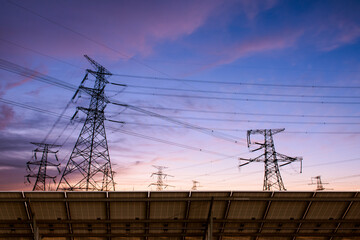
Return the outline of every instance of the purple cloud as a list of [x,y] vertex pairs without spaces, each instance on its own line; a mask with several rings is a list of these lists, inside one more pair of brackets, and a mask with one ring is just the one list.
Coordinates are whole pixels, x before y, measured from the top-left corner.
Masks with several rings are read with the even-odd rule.
[[[137,2],[112,2],[112,4],[105,4],[95,1],[83,1],[71,2],[72,8],[67,7],[69,3],[63,2],[54,3],[46,2],[42,4],[31,4],[31,2],[23,2],[19,4],[36,12],[43,16],[72,29],[75,33],[55,25],[24,10],[13,6],[8,14],[23,14],[28,20],[13,18],[8,23],[7,29],[2,29],[10,39],[26,39],[26,44],[36,49],[40,49],[50,55],[58,57],[71,57],[75,55],[81,56],[85,52],[91,55],[101,52],[102,55],[106,54],[118,58],[120,54],[116,54],[112,51],[105,52],[101,44],[111,47],[129,56],[139,55],[146,56],[152,53],[154,46],[160,41],[177,39],[190,34],[203,25],[211,14],[223,2],[218,0],[209,1],[183,1],[179,2],[173,1],[164,1],[159,4],[147,1]],[[83,38],[82,33],[100,44],[96,44]],[[51,35],[51,44],[48,40]]]

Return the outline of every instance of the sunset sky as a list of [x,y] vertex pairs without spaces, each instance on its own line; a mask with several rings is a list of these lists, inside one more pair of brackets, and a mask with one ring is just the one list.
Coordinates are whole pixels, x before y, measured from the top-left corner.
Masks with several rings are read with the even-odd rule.
[[[320,175],[328,190],[360,190],[360,1],[331,1],[232,0],[180,1],[117,1],[83,0],[72,1],[18,0],[0,0],[0,191],[17,190],[31,190],[32,185],[25,185],[26,163],[31,159],[34,146],[29,142],[42,142],[48,134],[47,142],[61,144],[58,155],[64,168],[81,129],[82,123],[70,123],[67,117],[54,124],[76,91],[38,81],[38,76],[48,76],[77,88],[91,64],[82,55],[87,54],[108,69],[114,75],[109,78],[109,82],[129,85],[125,87],[107,84],[106,93],[110,100],[128,104],[187,123],[208,129],[213,134],[206,134],[111,104],[106,107],[106,119],[126,122],[124,124],[105,121],[111,161],[115,172],[116,190],[156,190],[147,186],[157,180],[150,175],[157,170],[152,165],[166,166],[165,173],[173,176],[166,179],[168,190],[190,190],[193,179],[200,183],[199,190],[262,190],[264,163],[252,163],[239,169],[238,157],[247,158],[255,157],[261,153],[249,153],[246,143],[246,130],[253,129],[286,128],[284,132],[274,135],[275,148],[280,153],[294,157],[303,156],[303,173],[299,173],[300,164],[296,162],[280,169],[287,191],[315,190],[316,185],[309,185],[312,177]],[[3,64],[9,62],[40,73],[30,77],[7,71]],[[83,92],[80,98],[70,104],[64,115],[72,117],[77,106],[87,106],[90,98]],[[167,143],[143,138],[145,136],[167,141]],[[86,117],[83,113],[79,113],[80,120]],[[253,138],[260,141],[260,135]]]

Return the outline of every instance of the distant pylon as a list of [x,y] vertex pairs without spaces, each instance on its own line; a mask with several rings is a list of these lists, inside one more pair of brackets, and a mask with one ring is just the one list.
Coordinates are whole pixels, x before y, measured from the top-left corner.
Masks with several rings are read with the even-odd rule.
[[[311,183],[308,185],[312,185],[316,184],[317,185],[316,190],[317,191],[322,191],[327,189],[322,185],[327,184],[329,183],[323,183],[321,179],[321,176],[315,176],[317,177],[312,177],[311,179]],[[312,181],[316,180],[316,183]]]
[[[255,142],[259,147],[253,150],[250,150],[250,152],[254,152],[260,150],[264,150],[263,154],[255,158],[250,159],[240,158],[238,159],[241,160],[246,161],[246,163],[242,163],[242,165],[240,161],[239,168],[252,162],[264,162],[265,166],[263,190],[268,191],[276,189],[280,191],[286,191],[280,172],[280,167],[287,165],[295,161],[300,161],[302,164],[302,157],[290,157],[283,154],[277,153],[274,146],[273,135],[286,130],[284,128],[280,129],[265,129],[247,130],[247,143],[249,148],[252,143],[249,137],[254,134],[260,134],[264,135],[264,143]],[[281,163],[280,165],[277,163]]]
[[[91,98],[89,108],[79,107],[77,108],[87,114],[85,122],[62,175],[57,189],[71,191],[81,190],[88,191],[104,191],[115,190],[115,186],[106,136],[104,122],[105,118],[104,111],[108,101],[104,92],[105,87],[108,82],[106,78],[112,75],[107,69],[86,55],[88,61],[95,67],[96,71],[87,69],[87,72],[79,88],[76,92],[73,98],[74,99],[79,91],[87,93]],[[82,84],[87,80],[88,73],[92,74],[96,79],[93,88],[86,87]],[[75,117],[78,111],[76,111],[73,118]]]
[[[36,178],[32,191],[40,191],[53,190],[50,187],[52,183],[55,185],[55,181],[56,175],[51,177],[48,173],[48,167],[56,168],[58,172],[60,172],[57,154],[58,151],[51,150],[51,148],[61,147],[59,145],[40,143],[36,143],[32,142],[30,143],[38,147],[33,151],[33,156],[32,160],[27,162],[27,169],[28,175],[25,176],[30,184],[31,183],[30,178]],[[53,154],[56,161],[56,163],[49,161],[49,153]],[[42,154],[40,161],[37,157],[37,152]]]
[[192,180],[193,185],[191,189],[192,191],[196,191],[199,186],[199,182],[195,180]]
[[172,177],[174,176],[163,173],[163,170],[168,167],[161,166],[157,166],[153,165],[158,171],[154,173],[152,173],[151,177],[154,177],[152,176],[157,175],[157,182],[155,183],[151,183],[149,186],[149,187],[154,185],[155,187],[156,185],[156,191],[161,191],[165,188],[170,187],[175,187],[164,183],[164,179],[167,177]]

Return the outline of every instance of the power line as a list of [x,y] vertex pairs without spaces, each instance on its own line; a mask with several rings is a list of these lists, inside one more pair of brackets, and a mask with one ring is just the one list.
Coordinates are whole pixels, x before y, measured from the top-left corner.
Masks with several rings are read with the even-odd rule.
[[315,89],[313,88],[334,89],[360,89],[360,86],[346,86],[324,85],[308,85],[284,84],[268,83],[270,84],[264,83],[259,83],[237,82],[216,81],[204,80],[187,79],[181,78],[171,78],[167,77],[167,78],[162,77],[144,76],[137,75],[121,74],[113,73],[114,76],[124,77],[126,78],[147,79],[163,81],[172,81],[189,82],[193,82],[205,84],[219,84],[230,85],[251,86],[273,87],[301,88],[308,88]]
[[154,117],[170,122],[186,127],[190,129],[194,130],[210,135],[214,137],[221,138],[221,139],[235,143],[238,143],[237,137],[222,133],[216,132],[214,130],[198,126],[184,122],[173,119],[167,116],[166,116],[156,113],[139,108],[131,105],[113,102],[111,102],[112,104],[120,106],[134,110],[142,113],[149,116]]
[[[175,119],[187,119],[205,121],[210,121],[231,122],[236,122],[257,123],[262,123],[283,124],[300,124],[321,125],[359,125],[360,123],[360,122],[334,122],[314,121],[305,121],[307,122],[301,121],[279,121],[259,120],[238,119],[233,119],[213,118],[207,118],[193,117],[189,117],[171,116],[167,115],[167,117]],[[122,113],[125,115],[142,116],[146,116],[146,114],[130,113]]]
[[[324,134],[346,135],[353,134],[355,135],[360,134],[360,132],[347,132],[327,131],[287,131],[283,133],[286,134]],[[153,127],[158,127],[177,128],[185,128],[187,127],[177,126],[168,125],[160,124],[149,124],[145,123],[129,122],[125,122],[124,125],[129,125],[127,124],[134,125],[144,126]],[[226,131],[241,132],[245,132],[248,130],[244,129],[239,129],[219,128],[212,128],[210,129],[221,131]]]
[[[272,70],[291,71],[298,71],[305,72],[303,71],[310,72],[327,72],[325,73],[334,72],[332,73],[346,72],[355,73],[360,72],[359,70],[353,70],[355,69],[347,70],[336,70],[330,69],[332,70],[326,69],[316,69],[302,68],[276,67],[262,66],[248,65],[244,65],[237,63],[233,62],[231,63],[227,63],[226,67],[227,66],[239,68],[260,69]],[[152,62],[163,63],[181,65],[188,65],[192,66],[196,65],[201,66],[206,66],[210,64],[208,63],[194,62],[187,62],[173,61],[154,59],[149,59],[148,62]]]
[[[159,96],[177,97],[184,98],[212,99],[221,100],[247,101],[262,102],[287,103],[299,103],[322,104],[360,104],[360,102],[351,102],[319,101],[315,101],[293,100],[287,100],[265,99],[261,99],[239,98],[217,97],[213,97],[192,95],[184,95],[168,94],[152,93],[136,92],[124,91],[123,93],[144,95]],[[0,58],[0,68],[4,70],[18,74],[26,77],[30,77],[42,82],[57,86],[72,91],[78,89],[73,85],[60,80],[41,73],[21,66],[10,62]],[[123,84],[122,84],[122,86],[128,86]]]
[[282,117],[300,117],[307,118],[305,117],[312,118],[323,118],[321,117],[330,118],[360,118],[360,116],[352,115],[319,115],[299,114],[275,114],[259,113],[239,112],[223,111],[203,110],[192,109],[174,108],[160,107],[142,106],[138,106],[136,107],[151,109],[162,110],[177,111],[175,112],[182,111],[186,112],[207,113],[211,113],[231,115],[248,115],[261,116]]
[[194,167],[208,164],[217,162],[227,159],[232,158],[236,158],[241,155],[249,152],[247,151],[245,152],[244,152],[234,155],[218,159],[215,159],[206,161],[199,163],[194,164],[182,167],[175,168],[169,169],[169,171],[173,171],[180,170],[188,168],[190,168]]
[[[131,85],[127,85],[127,86],[136,88],[151,89],[161,90],[174,91],[197,92],[206,93],[223,94],[240,95],[263,96],[291,97],[312,98],[360,98],[359,96],[345,96],[323,95],[316,95],[294,94],[273,94],[257,93],[235,92],[215,91],[199,90],[181,89],[173,88],[155,87],[147,86]],[[85,70],[85,68],[49,55],[43,53],[31,48],[27,47],[24,46],[9,40],[2,38],[0,38],[0,40],[7,43],[15,46],[35,53],[44,56],[73,67]],[[114,85],[120,85],[117,83],[110,83]]]
[[68,90],[73,91],[77,89],[77,87],[76,86],[60,80],[41,73],[16,64],[3,59],[0,59],[0,69],[17,74],[22,76],[31,78],[42,82],[62,88]]
[[64,115],[59,114],[51,111],[39,108],[24,104],[16,102],[2,98],[0,98],[0,102],[2,102],[11,105],[19,107],[30,110],[50,115],[57,117],[61,116],[62,118],[69,119],[70,121],[71,117]]
[[[122,133],[133,136],[149,140],[162,143],[179,147],[195,151],[200,152],[202,152],[215,155],[227,157],[232,157],[227,155],[213,151],[186,145],[184,144],[177,143],[170,141],[153,137],[137,133],[121,129],[117,128],[113,128],[109,127],[109,128]],[[107,121],[118,123],[120,122],[118,121],[108,119]]]
[[40,52],[31,48],[23,46],[17,43],[1,38],[0,39],[0,40],[7,43],[23,49],[33,52],[42,56],[44,56],[52,59],[67,65],[77,68],[81,69],[86,70],[86,69],[79,66],[73,64],[69,62],[61,60],[62,59],[56,58],[54,57]]
[[[195,151],[207,153],[222,156],[224,158],[212,160],[201,163],[191,165],[190,167],[199,166],[210,163],[213,163],[225,159],[232,158],[235,156],[242,154],[242,153],[232,156],[228,156],[224,154],[200,148],[198,148],[161,139],[156,138],[136,133],[116,128],[110,126],[109,129],[122,132],[126,134],[146,139],[153,141],[175,146]],[[0,97],[0,101],[7,104],[38,112],[58,117],[60,114],[47,110],[20,103],[1,98]],[[352,159],[342,160],[323,163],[304,166],[302,167],[305,168],[314,167],[326,165],[338,164],[347,162],[358,161],[360,160],[360,158],[354,158]],[[360,134],[360,132],[352,132],[346,133],[342,132],[312,132],[288,131],[284,133],[290,133],[323,134]],[[62,118],[71,119],[71,117],[62,115]],[[216,173],[229,170],[227,169],[223,170],[219,170],[214,173]],[[118,122],[120,121],[109,120],[107,121],[114,122]],[[188,167],[180,167],[179,169],[184,169]],[[263,171],[257,171],[253,173],[260,173]],[[208,176],[209,174],[203,174]]]
[[245,98],[241,98],[219,97],[210,97],[208,96],[190,95],[166,94],[159,93],[137,92],[127,91],[122,92],[125,94],[148,95],[153,96],[164,96],[169,97],[188,98],[204,99],[217,100],[226,100],[235,101],[256,102],[261,102],[282,103],[291,103],[312,104],[338,104],[355,105],[360,104],[360,102],[354,102],[332,101],[316,101],[294,100],[287,100],[265,99],[261,99]]
[[[352,159],[340,160],[329,162],[317,164],[310,165],[301,167],[306,169],[307,168],[321,166],[327,165],[340,164],[347,162],[358,161],[360,160],[360,158],[354,158]],[[208,184],[218,182],[222,182],[227,180],[231,180],[235,178],[233,177],[229,177],[231,178],[227,178],[208,183]],[[212,174],[227,171],[231,169],[225,168],[227,169],[223,169],[210,173]],[[259,173],[261,173],[264,171],[253,171],[251,172],[246,174],[246,176]],[[209,174],[203,174],[204,176]],[[351,177],[355,177],[355,174],[354,176]],[[242,174],[241,176],[243,176]],[[196,177],[198,177],[197,175]]]
[[[52,115],[50,116],[58,117],[62,115],[45,109],[35,107],[21,103],[16,102],[2,98],[0,98],[0,102],[11,105],[30,110],[45,114]],[[356,135],[360,134],[360,132],[348,132],[326,131],[322,132],[318,131],[287,131],[283,133],[294,134],[326,134],[345,135]],[[126,122],[126,123],[120,122],[124,124],[125,124],[149,126],[162,127],[182,128],[186,128],[187,127],[156,124],[148,124],[144,123]],[[241,132],[245,132],[248,130],[236,129],[218,128],[214,128],[214,130],[228,131]],[[69,116],[63,115],[62,118],[70,120],[72,118]],[[106,120],[112,122],[118,122],[119,124],[119,121],[110,120]]]
[[[312,98],[356,98],[360,98],[360,96],[348,96],[342,95],[344,96],[328,95],[318,95],[296,94],[282,94],[260,93],[238,92],[220,91],[200,90],[182,89],[176,88],[160,87],[144,86],[129,84],[127,84],[128,87],[146,89],[162,90],[167,91],[189,92],[202,93],[220,94],[239,95],[261,96],[281,97],[285,97]],[[110,84],[115,85],[122,85],[124,84],[112,83]]]

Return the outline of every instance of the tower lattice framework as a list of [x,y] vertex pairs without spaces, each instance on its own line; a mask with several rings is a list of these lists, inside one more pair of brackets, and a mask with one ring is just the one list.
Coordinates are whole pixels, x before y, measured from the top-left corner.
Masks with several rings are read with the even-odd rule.
[[[107,101],[104,90],[108,82],[107,78],[112,75],[107,69],[86,55],[85,56],[88,60],[97,71],[87,69],[87,72],[83,80],[81,85],[74,95],[73,100],[79,91],[84,92],[91,96],[89,108],[79,107],[77,108],[88,115],[86,119],[71,154],[68,162],[63,172],[57,189],[60,190],[74,191],[78,190],[87,191],[106,191],[115,190],[115,186],[108,147],[104,122],[105,118],[104,111],[107,105]],[[83,83],[87,80],[88,73],[92,74],[96,79],[93,88],[84,87]],[[74,114],[74,118],[78,111]]]
[[[249,148],[252,143],[251,140],[251,135],[260,134],[264,136],[264,142],[261,143],[257,142],[253,142],[260,147],[250,151],[254,152],[262,150],[265,152],[257,157],[249,159],[239,158],[240,162],[239,168],[253,162],[264,162],[265,167],[264,171],[264,175],[263,190],[268,191],[273,190],[286,191],[280,172],[280,167],[287,165],[293,162],[298,161],[302,162],[302,157],[290,157],[280,153],[276,152],[274,144],[273,135],[274,135],[285,130],[284,128],[280,129],[263,129],[247,130],[247,143]],[[245,163],[241,163],[241,161],[245,161]]]
[[[32,142],[30,143],[38,147],[33,151],[33,159],[27,162],[27,167],[28,175],[25,176],[30,184],[30,178],[36,178],[32,191],[42,191],[53,190],[48,188],[50,188],[51,184],[55,184],[56,175],[53,176],[49,175],[48,167],[56,168],[58,172],[60,172],[59,167],[60,164],[56,155],[58,151],[54,151],[50,148],[60,147],[60,145],[49,144],[43,143],[36,143]],[[53,154],[56,162],[49,161],[49,154]],[[37,158],[38,153],[41,153],[41,159]]]

